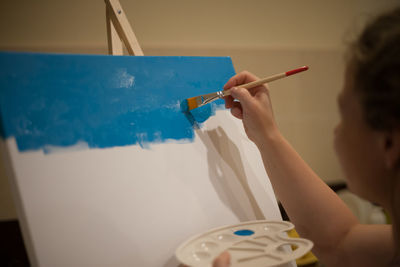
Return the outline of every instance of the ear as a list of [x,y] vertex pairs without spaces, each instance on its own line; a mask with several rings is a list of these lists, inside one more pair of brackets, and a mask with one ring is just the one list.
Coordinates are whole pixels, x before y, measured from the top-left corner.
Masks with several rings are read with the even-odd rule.
[[389,169],[400,167],[399,162],[400,164],[400,129],[396,129],[389,132],[385,132],[382,137],[382,145],[385,163],[386,167]]

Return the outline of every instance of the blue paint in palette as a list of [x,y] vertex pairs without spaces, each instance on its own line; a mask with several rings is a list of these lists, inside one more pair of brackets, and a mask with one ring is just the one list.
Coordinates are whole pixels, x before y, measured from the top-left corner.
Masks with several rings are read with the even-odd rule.
[[246,229],[242,229],[244,230],[238,230],[233,233],[240,236],[249,236],[254,234],[254,231]]
[[38,150],[51,146],[68,147],[84,141],[91,148],[105,148],[138,144],[147,149],[151,143],[161,143],[171,140],[190,142],[194,140],[194,130],[215,113],[216,109],[223,108],[221,99],[211,104],[192,110],[188,113],[182,114],[180,104],[183,99],[219,90],[234,73],[233,66],[230,57],[158,57],[42,54],[1,52],[0,57],[0,96],[1,130],[2,138],[15,137],[19,151]]

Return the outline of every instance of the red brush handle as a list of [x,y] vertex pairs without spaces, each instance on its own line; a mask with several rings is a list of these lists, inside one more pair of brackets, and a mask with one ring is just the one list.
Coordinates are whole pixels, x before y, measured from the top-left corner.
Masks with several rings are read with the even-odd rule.
[[288,71],[284,74],[286,74],[286,76],[288,76],[304,71],[308,70],[308,66],[304,66],[293,70]]
[[[308,70],[308,66],[304,66],[299,68],[285,72],[284,72],[268,77],[255,81],[245,84],[239,85],[237,86],[244,88],[249,89],[263,84],[289,76],[300,72]],[[230,89],[223,91],[223,96],[227,96],[230,95]]]

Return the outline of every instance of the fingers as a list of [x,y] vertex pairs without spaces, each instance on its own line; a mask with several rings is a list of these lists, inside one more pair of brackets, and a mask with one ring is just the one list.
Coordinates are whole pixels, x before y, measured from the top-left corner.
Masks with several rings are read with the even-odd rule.
[[[243,108],[250,106],[252,101],[252,97],[250,93],[247,89],[243,88],[234,87],[232,88],[231,89],[231,95],[230,99],[227,99],[225,103],[226,107],[231,109],[231,114],[237,118],[239,119],[243,119]],[[240,100],[238,101],[234,101],[234,99]]]
[[235,99],[239,100],[243,108],[249,107],[252,103],[253,101],[252,96],[248,90],[244,88],[236,87],[235,87],[231,89],[231,96]]
[[[240,72],[242,73],[237,74],[229,79],[227,83],[224,85],[223,89],[226,90],[239,85],[257,80],[258,80],[258,77],[254,75],[247,71]],[[234,98],[232,96],[228,96],[224,98],[225,102],[225,107],[228,109],[233,107]]]
[[[225,251],[219,255],[213,262],[213,263],[212,267],[229,267],[230,265],[230,254],[226,251]],[[181,264],[177,267],[189,267],[189,266]]]
[[213,263],[213,267],[229,267],[230,265],[230,256],[228,252],[226,251],[219,256],[218,257]]
[[240,103],[238,102],[233,102],[233,106],[231,108],[231,114],[237,118],[239,119],[243,119],[243,109]]
[[242,84],[247,83],[258,80],[259,78],[256,76],[247,71],[244,71],[237,74],[230,78],[226,84],[224,85],[223,89],[226,90],[234,86],[237,86]]
[[231,96],[226,96],[225,98],[224,96],[225,104],[225,108],[229,109],[233,107],[234,98]]

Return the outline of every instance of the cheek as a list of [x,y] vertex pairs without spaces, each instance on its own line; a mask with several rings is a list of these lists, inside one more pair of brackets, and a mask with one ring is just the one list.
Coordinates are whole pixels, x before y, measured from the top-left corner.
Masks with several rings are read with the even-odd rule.
[[335,150],[339,160],[344,176],[350,190],[362,196],[367,197],[369,188],[369,187],[377,182],[376,177],[380,177],[381,174],[378,153],[376,146],[372,145],[370,136],[353,130],[349,125],[344,126],[339,124],[335,129],[335,138],[334,142]]
[[346,130],[341,123],[335,128],[334,135],[334,147],[338,158],[346,179],[348,181],[353,177],[357,175],[357,150],[355,145],[354,147],[354,141]]
[[343,150],[345,146],[344,143],[345,141],[343,135],[343,128],[341,124],[338,124],[334,130],[334,148],[337,155],[339,159],[340,160],[344,152]]

